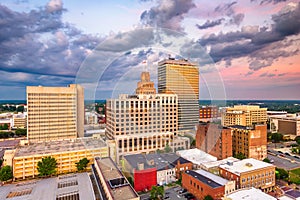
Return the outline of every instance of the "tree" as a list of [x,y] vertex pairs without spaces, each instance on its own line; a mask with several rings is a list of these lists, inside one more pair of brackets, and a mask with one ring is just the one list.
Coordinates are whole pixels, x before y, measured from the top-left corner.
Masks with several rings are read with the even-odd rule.
[[283,135],[279,133],[273,133],[271,137],[272,141],[276,143],[277,143],[283,140]]
[[267,163],[271,163],[271,161],[267,158],[266,157],[263,161]]
[[196,140],[194,138],[191,142],[191,147],[195,147],[196,145]]
[[3,160],[1,158],[0,161],[0,169],[2,165],[3,164]]
[[276,178],[279,179],[284,179],[289,177],[287,176],[289,176],[287,171],[281,168],[276,168]]
[[37,165],[37,169],[39,173],[39,176],[48,176],[52,175],[56,173],[57,162],[56,159],[49,156],[41,159],[43,160],[41,161],[39,161]]
[[155,200],[162,198],[164,195],[164,187],[162,186],[152,186],[150,194],[150,199]]
[[167,153],[168,153],[172,152],[172,148],[168,145],[170,144],[166,144],[165,149],[164,147],[164,152]]
[[80,161],[75,163],[78,171],[82,171],[86,169],[89,162],[91,162],[86,158],[82,158],[84,159],[78,160]]
[[246,157],[243,153],[239,153],[233,156],[236,158],[242,160],[246,158]]
[[27,134],[27,129],[23,129],[20,128],[16,129],[15,134],[18,136],[26,136]]
[[300,144],[300,136],[297,136],[295,139],[295,140],[299,146]]
[[209,196],[211,195],[206,195],[204,198],[204,200],[213,200],[213,197]]
[[2,167],[0,170],[0,179],[1,181],[5,181],[9,180],[13,178],[13,174],[12,169],[11,167],[7,165],[7,166]]

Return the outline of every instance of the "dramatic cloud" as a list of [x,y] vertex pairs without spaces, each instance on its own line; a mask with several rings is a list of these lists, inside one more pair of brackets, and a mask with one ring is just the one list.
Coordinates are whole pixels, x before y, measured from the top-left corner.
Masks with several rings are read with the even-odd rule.
[[[199,41],[200,44],[210,46],[210,54],[214,61],[218,62],[222,60],[226,61],[233,58],[246,57],[250,58],[249,68],[252,70],[257,70],[272,65],[274,60],[280,57],[288,57],[299,53],[299,48],[295,49],[287,48],[300,42],[298,41],[300,30],[300,4],[290,3],[277,14],[272,16],[273,23],[270,28],[254,26],[243,26],[240,31],[230,32],[226,33],[212,34],[208,36],[202,37]],[[226,10],[230,9],[234,4],[232,3],[226,6],[225,5]],[[293,35],[297,38],[295,39],[291,39],[288,37]],[[223,10],[225,8],[217,8]]]
[[[0,4],[0,15],[1,19],[0,30],[0,71],[11,73],[25,73],[46,76],[56,76],[63,80],[62,76],[67,78],[71,77],[74,78],[78,68],[88,54],[102,39],[89,35],[83,34],[76,28],[62,21],[63,5],[61,0],[51,0],[45,7],[38,10],[32,10],[29,12],[20,12],[14,11]],[[57,80],[53,78],[49,78],[47,84],[56,84]],[[23,80],[24,84],[29,84],[33,83],[31,77],[27,81]]]
[[157,6],[153,7],[149,10],[143,12],[140,17],[143,24],[149,25],[153,27],[158,27],[165,28],[177,31],[182,31],[181,21],[183,20],[184,16],[184,14],[188,14],[189,10],[195,7],[195,4],[191,1],[193,0],[175,0],[171,1],[167,0],[159,0]]
[[[272,3],[275,4],[283,2],[286,2],[288,0],[260,0],[259,3],[260,1],[260,5]],[[257,0],[251,0],[251,2],[257,2]]]
[[197,24],[196,25],[197,28],[201,30],[201,29],[205,29],[217,26],[221,24],[223,20],[224,21],[225,19],[223,18],[219,18],[221,19],[218,19],[214,21],[207,20],[204,24],[201,25]]

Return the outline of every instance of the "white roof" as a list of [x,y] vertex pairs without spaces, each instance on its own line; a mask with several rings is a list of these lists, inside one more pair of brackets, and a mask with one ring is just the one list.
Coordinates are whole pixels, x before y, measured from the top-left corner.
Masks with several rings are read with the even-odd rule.
[[251,158],[247,158],[249,159],[239,160],[241,161],[232,162],[229,166],[229,163],[223,164],[219,166],[219,167],[231,172],[232,173],[239,175],[240,175],[240,173],[251,171],[267,167],[274,166],[274,165],[261,161]]
[[217,158],[207,153],[196,148],[192,149],[177,151],[176,153],[180,156],[190,161],[195,164],[200,165],[202,163],[208,162],[217,161]]
[[267,200],[275,200],[277,199],[265,193],[258,189],[254,188],[249,188],[251,189],[246,189],[238,190],[226,196],[228,198],[232,200],[242,200],[240,199],[247,200],[256,200],[260,199]]
[[223,164],[225,164],[229,162],[235,162],[240,160],[238,159],[233,157],[230,157],[226,158],[222,160],[215,161],[202,163],[201,166],[201,167],[205,169],[209,169],[215,167],[217,167]]
[[206,177],[214,181],[215,182],[221,184],[219,185],[224,185],[230,181],[219,176],[213,174],[207,171],[203,170],[199,169],[201,170],[197,170],[194,172],[198,172],[197,173]]

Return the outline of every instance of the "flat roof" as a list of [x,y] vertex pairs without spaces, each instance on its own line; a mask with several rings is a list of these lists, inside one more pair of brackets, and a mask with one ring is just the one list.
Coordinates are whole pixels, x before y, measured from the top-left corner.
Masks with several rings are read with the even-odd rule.
[[[135,191],[132,187],[126,180],[121,172],[110,158],[94,158],[96,159],[96,163],[95,163],[99,168],[100,169],[109,189],[111,194],[113,197],[113,199],[120,200],[126,200],[138,197],[137,193]],[[115,187],[111,188],[110,185],[114,180],[119,180],[117,179],[122,180],[126,182],[119,186],[121,187]]]
[[181,150],[176,152],[178,155],[190,161],[195,164],[200,165],[202,163],[214,161],[217,161],[217,158],[207,153],[196,148],[192,149],[186,150]]
[[275,200],[277,199],[265,193],[258,189],[254,188],[248,188],[250,189],[245,189],[237,190],[230,194],[225,197],[232,199],[230,200],[242,200],[240,199],[247,200],[255,200],[259,199],[268,200]]
[[63,199],[70,199],[77,200],[75,199],[95,200],[95,197],[91,181],[89,177],[88,173],[78,173],[74,174],[63,175],[53,178],[49,178],[38,180],[24,181],[12,184],[6,185],[0,187],[0,200],[28,200],[37,199],[41,200],[56,199],[60,197],[66,197]]
[[199,170],[194,171],[197,172],[197,173],[210,179],[216,181],[214,182],[221,184],[219,185],[224,185],[228,183],[230,181],[228,180],[216,175],[204,170],[201,169]]
[[240,160],[238,159],[233,157],[230,157],[226,158],[222,160],[215,161],[202,163],[201,166],[207,169],[214,167],[218,167],[220,165],[225,164],[229,162],[235,162]]
[[249,159],[246,159],[230,163],[230,164],[228,163],[220,165],[219,167],[224,169],[234,174],[240,175],[242,173],[251,171],[268,167],[270,167],[274,166],[274,165],[258,160],[251,158],[247,158]]
[[15,140],[5,139],[7,140],[0,141],[0,149],[3,148],[14,148],[19,145],[20,141],[20,139],[13,139]]
[[187,170],[185,173],[193,177],[203,183],[207,185],[212,188],[217,188],[222,186],[225,184],[221,184],[219,183],[209,176],[206,176],[206,174],[202,174],[197,172],[198,171]]
[[71,151],[75,151],[89,149],[98,149],[106,146],[106,144],[102,139],[90,138],[79,138],[75,139],[65,140],[52,141],[42,142],[29,144],[28,146],[20,146],[17,150],[15,156],[16,157],[28,156],[40,154],[47,154],[65,152]]
[[177,65],[190,66],[196,66],[196,64],[192,63],[185,59],[176,60],[173,58],[168,58],[170,59],[165,59],[161,61],[158,62],[159,67],[160,66],[166,64],[173,64]]
[[[127,161],[134,169],[138,169],[138,165],[139,163],[143,163],[144,165],[144,169],[147,169],[156,168],[158,172],[159,171],[167,169],[171,169],[174,168],[177,163],[178,159],[179,160],[181,164],[187,163],[191,162],[181,157],[180,157],[174,153],[168,153],[164,154],[145,154],[147,155],[141,154],[135,154],[124,156],[124,157]],[[151,160],[153,160],[153,164],[150,163]]]

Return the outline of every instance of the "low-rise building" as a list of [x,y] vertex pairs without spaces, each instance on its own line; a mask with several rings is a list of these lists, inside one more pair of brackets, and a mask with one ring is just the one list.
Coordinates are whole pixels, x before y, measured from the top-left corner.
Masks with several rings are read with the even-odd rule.
[[129,183],[122,173],[115,164],[111,158],[102,158],[96,157],[94,162],[93,169],[93,173],[98,183],[98,187],[100,191],[103,191],[105,198],[105,199],[114,200],[139,200],[140,198],[139,196]]
[[254,127],[250,127],[244,126],[236,125],[230,127],[232,131],[232,145],[233,155],[235,155],[242,154],[248,158],[254,158],[260,160],[264,160],[267,156],[267,125],[255,125]]
[[219,174],[224,178],[230,180],[236,180],[236,189],[241,189],[254,187],[255,188],[261,189],[264,191],[268,191],[272,190],[275,185],[275,166],[271,164],[251,158],[246,159],[234,162],[230,162],[223,164],[219,166]]
[[220,199],[226,194],[233,192],[235,189],[235,181],[230,181],[206,171],[202,170],[198,170],[194,171],[190,170],[183,173],[182,180],[182,187],[186,188],[189,192],[193,194],[197,199],[204,199],[205,196],[209,195],[215,199]]
[[219,116],[218,108],[217,106],[213,106],[209,105],[211,106],[201,106],[199,110],[199,117],[200,121],[201,119],[205,119],[218,118]]
[[237,190],[229,194],[224,196],[223,200],[242,200],[240,199],[247,200],[253,200],[255,197],[255,199],[264,200],[276,200],[276,198],[269,195],[263,192],[259,189],[253,188],[247,188],[243,189]]
[[225,164],[229,162],[232,162],[239,161],[239,159],[232,157],[228,157],[228,158],[221,160],[209,162],[201,163],[200,168],[204,170],[208,171],[214,174],[219,175],[219,167],[220,165]]
[[294,137],[293,138],[300,135],[300,116],[296,116],[296,114],[287,114],[285,115],[277,115],[271,116],[269,117],[270,123],[270,129],[272,133],[277,132],[279,132],[285,135],[289,135]]
[[16,129],[19,128],[27,128],[27,115],[22,113],[18,114],[15,114],[13,117],[13,124],[12,128]]
[[177,151],[176,154],[193,163],[193,168],[199,169],[202,163],[211,162],[213,161],[217,161],[217,158],[207,153],[196,148],[193,149]]
[[[45,157],[50,156],[56,159],[57,163],[57,173],[60,174],[72,172],[77,172],[76,163],[81,159],[86,158],[90,160],[91,165],[95,156],[102,157],[109,157],[109,152],[108,147],[105,142],[101,139],[87,138],[77,138],[79,139],[67,140],[53,141],[43,142],[31,144],[27,146],[22,146],[16,149],[11,157],[12,161],[13,173],[15,179],[19,179],[32,178],[38,176],[37,163]],[[7,162],[9,162],[7,158]]]
[[232,156],[232,130],[226,127],[222,127],[221,125],[213,123],[201,123],[197,126],[196,139],[196,146],[197,148],[218,158],[219,160],[227,158]]
[[88,200],[96,200],[93,188],[92,183],[87,173],[77,173],[75,174],[71,174],[59,176],[54,178],[50,178],[39,180],[28,181],[5,185],[0,187],[0,200],[30,200],[34,199],[45,200],[77,200],[81,199]]

